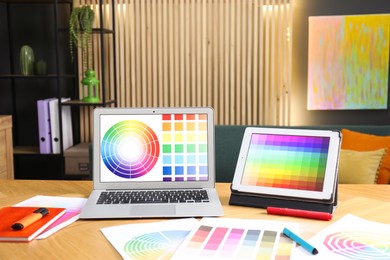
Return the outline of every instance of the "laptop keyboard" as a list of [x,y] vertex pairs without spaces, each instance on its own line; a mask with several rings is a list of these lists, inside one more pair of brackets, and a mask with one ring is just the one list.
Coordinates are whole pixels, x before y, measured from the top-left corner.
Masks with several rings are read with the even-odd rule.
[[99,197],[97,204],[124,204],[157,203],[199,203],[210,202],[206,190],[195,189],[197,190],[162,190],[122,191],[110,191],[102,192]]

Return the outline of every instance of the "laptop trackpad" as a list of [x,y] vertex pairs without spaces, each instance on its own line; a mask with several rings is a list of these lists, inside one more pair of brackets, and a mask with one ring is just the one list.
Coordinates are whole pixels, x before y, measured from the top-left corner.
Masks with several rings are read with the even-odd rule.
[[176,209],[175,205],[170,204],[170,205],[164,204],[166,205],[154,204],[152,205],[132,205],[130,208],[130,214],[134,216],[141,216],[139,217],[146,216],[144,217],[151,216],[170,216],[175,215]]

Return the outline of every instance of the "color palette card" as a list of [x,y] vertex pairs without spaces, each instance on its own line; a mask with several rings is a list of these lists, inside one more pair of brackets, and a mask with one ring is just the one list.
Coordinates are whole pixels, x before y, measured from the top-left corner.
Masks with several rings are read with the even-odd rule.
[[173,259],[289,259],[292,249],[295,244],[292,240],[283,235],[282,231],[285,226],[297,233],[299,225],[295,223],[280,222],[261,220],[222,218],[203,218],[186,238],[174,254]]
[[108,240],[124,259],[170,259],[170,258],[176,249],[198,222],[196,219],[192,218],[186,219],[179,219],[164,221],[150,223],[134,224],[123,225],[105,228],[102,228],[101,231]]
[[361,260],[365,259],[376,260],[390,259],[390,225],[371,221],[349,214],[326,228],[307,241],[312,244],[320,252],[314,256],[301,248],[296,248],[293,252],[294,259],[330,259],[334,260],[339,259],[352,259]]

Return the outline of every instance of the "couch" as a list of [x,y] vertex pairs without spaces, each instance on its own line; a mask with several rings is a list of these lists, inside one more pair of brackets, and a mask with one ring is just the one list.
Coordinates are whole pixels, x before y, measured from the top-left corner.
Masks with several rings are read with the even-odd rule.
[[[237,160],[242,140],[246,126],[247,125],[236,125],[232,126],[224,125],[215,125],[215,143],[216,165],[216,178],[217,182],[232,182],[235,170]],[[348,129],[352,131],[379,136],[387,138],[388,135],[390,141],[390,125],[376,126],[378,125],[329,125],[327,126],[297,126],[291,128],[318,129],[330,129],[337,130]]]

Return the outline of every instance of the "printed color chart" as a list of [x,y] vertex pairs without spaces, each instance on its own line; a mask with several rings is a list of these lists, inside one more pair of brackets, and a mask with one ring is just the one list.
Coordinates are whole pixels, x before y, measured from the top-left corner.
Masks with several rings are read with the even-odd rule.
[[367,232],[347,231],[342,232],[337,232],[329,235],[325,238],[324,245],[332,252],[349,258],[362,260],[367,259],[390,259],[390,234],[381,233],[366,231]]
[[128,256],[132,259],[169,259],[177,247],[184,239],[188,235],[189,231],[175,230],[167,231],[156,232],[145,234],[135,237],[127,242],[125,246],[124,245],[124,250]]
[[330,139],[326,137],[287,136],[282,136],[269,134],[253,134],[243,175],[242,184],[246,185],[294,189],[314,191],[322,191],[324,180]]
[[201,259],[205,258],[220,259],[289,259],[294,242],[283,235],[281,230],[285,227],[288,226],[296,230],[298,224],[269,221],[234,219],[225,218],[221,219],[203,218],[200,222],[198,227],[195,227],[178,249],[174,255],[174,259]]
[[364,260],[368,259],[373,260],[379,260],[390,259],[390,225],[388,224],[371,221],[349,214],[347,215],[325,228],[308,240],[309,243],[315,245],[319,253],[313,257],[304,250],[298,247],[293,250],[293,255],[294,259],[329,259],[336,260],[347,259]]
[[199,222],[193,218],[186,218],[184,219],[177,219],[165,221],[160,221],[147,223],[133,224],[129,224],[102,228],[101,231],[107,239],[123,258],[124,259],[170,259],[177,248],[190,232],[194,226]]

